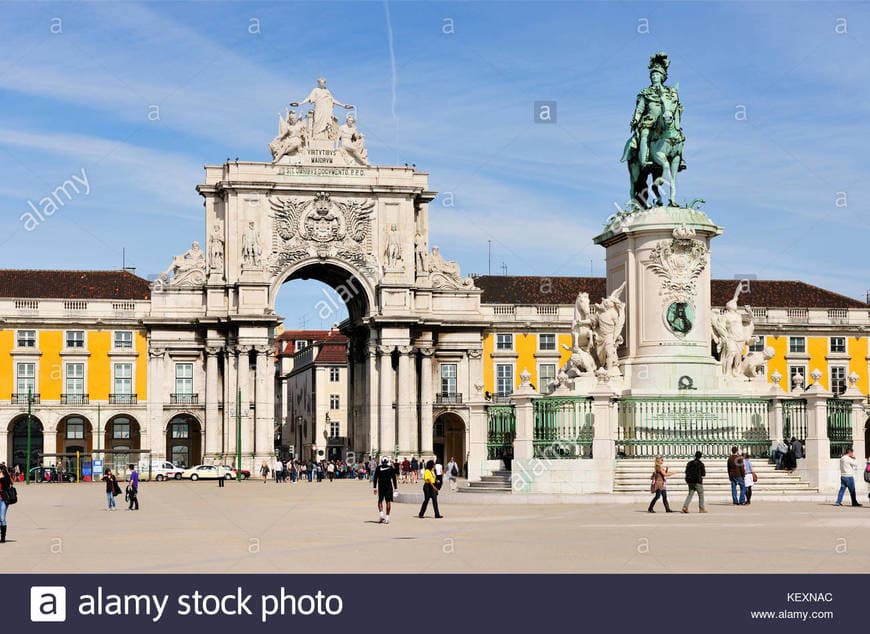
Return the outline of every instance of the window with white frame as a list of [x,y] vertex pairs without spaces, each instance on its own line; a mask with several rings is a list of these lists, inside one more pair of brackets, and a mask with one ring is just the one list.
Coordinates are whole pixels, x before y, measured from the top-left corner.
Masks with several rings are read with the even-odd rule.
[[847,387],[846,382],[847,368],[844,366],[831,366],[830,369],[831,384],[830,388],[833,393],[838,395],[844,393]]
[[329,401],[331,410],[336,410],[340,408],[340,403],[341,399],[339,394],[330,394]]
[[336,367],[331,367],[329,370],[329,382],[340,382],[340,368]]
[[65,392],[69,395],[80,395],[84,394],[85,371],[85,363],[66,363],[66,379]]
[[787,387],[789,390],[795,386],[794,379],[796,375],[800,374],[802,378],[802,382],[804,386],[807,384],[807,367],[804,365],[789,365],[788,368],[789,383]]
[[835,336],[837,337],[830,337],[830,353],[847,353],[846,337]]
[[16,339],[17,347],[22,348],[36,348],[36,330],[18,330]]
[[540,351],[556,351],[556,335],[553,333],[543,333],[538,335],[538,347]]
[[500,397],[506,397],[513,393],[514,384],[513,375],[513,364],[496,364],[496,395]]
[[801,337],[793,336],[789,338],[789,353],[794,354],[806,354],[806,337]]
[[85,435],[85,424],[83,419],[78,417],[66,419],[66,439],[84,439]]
[[303,349],[307,347],[308,345],[308,340],[302,339],[300,339],[295,341],[295,350],[298,351]]
[[114,373],[113,392],[120,395],[128,395],[133,393],[133,363],[115,363],[113,369]]
[[513,335],[509,333],[498,333],[496,336],[496,350],[503,351],[509,351],[513,350]]
[[33,394],[37,393],[36,386],[36,364],[31,362],[22,362],[16,364],[16,392],[21,395],[26,395],[29,391]]
[[447,396],[454,396],[457,392],[457,383],[458,365],[453,363],[440,363],[441,389],[441,394]]
[[133,349],[133,331],[114,331],[114,347],[116,350]]
[[67,348],[72,348],[83,349],[85,344],[85,335],[84,331],[78,330],[66,331],[65,342]]
[[748,348],[749,352],[763,352],[765,345],[765,336],[757,336],[756,340],[750,344]]
[[539,382],[538,387],[540,393],[546,393],[550,382],[554,381],[556,377],[556,364],[539,364],[538,379]]
[[176,363],[175,368],[176,372],[175,387],[175,393],[181,395],[188,395],[193,394],[193,364],[188,362]]
[[329,432],[330,438],[335,438],[339,437],[340,433],[340,422],[336,421],[330,421],[330,428]]

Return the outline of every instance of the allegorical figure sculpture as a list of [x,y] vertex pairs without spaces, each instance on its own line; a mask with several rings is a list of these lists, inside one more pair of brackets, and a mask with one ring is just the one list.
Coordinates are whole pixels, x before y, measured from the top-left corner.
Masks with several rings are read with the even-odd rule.
[[[678,88],[666,86],[670,61],[665,53],[661,52],[651,56],[649,64],[650,85],[637,94],[635,111],[630,124],[632,134],[625,145],[621,161],[628,163],[630,182],[630,199],[642,207],[650,207],[648,187],[652,188],[656,205],[664,204],[657,187],[666,181],[669,187],[669,205],[676,206],[676,173],[686,168],[682,158],[685,137],[681,128],[682,105],[679,100]],[[648,186],[647,181],[652,176],[652,184]]]
[[625,303],[619,298],[625,286],[624,282],[608,296],[596,305],[596,316],[594,329],[596,353],[601,367],[607,371],[610,376],[618,376],[618,348],[623,342],[622,332],[625,322]]
[[348,114],[345,123],[339,127],[338,136],[338,149],[344,153],[354,161],[362,165],[368,165],[368,155],[365,145],[365,136],[356,128],[356,120],[353,114]]
[[301,151],[305,144],[307,132],[305,122],[299,119],[295,111],[289,110],[284,117],[279,116],[278,134],[269,146],[274,162],[285,156],[293,156],[297,154]]
[[344,104],[336,100],[326,86],[326,78],[317,78],[317,87],[313,89],[305,100],[301,102],[291,102],[290,107],[297,107],[303,104],[313,104],[313,117],[312,138],[317,139],[327,139],[336,140],[338,132],[337,119],[332,115],[335,105],[346,109],[351,109],[355,106],[348,104]]
[[429,255],[427,242],[424,236],[419,232],[415,234],[415,267],[417,275],[425,275],[430,272]]
[[224,241],[222,237],[222,229],[219,223],[213,226],[212,234],[209,239],[209,250],[210,268],[214,271],[219,271],[223,269],[224,263]]
[[722,371],[725,376],[739,377],[744,369],[744,351],[747,345],[755,342],[753,317],[750,306],[744,306],[743,310],[739,309],[737,301],[742,288],[742,282],[737,288],[732,299],[726,303],[724,312],[720,314],[713,314],[712,322],[713,338],[720,356],[720,363]]
[[171,286],[184,286],[201,284],[205,282],[206,262],[205,256],[198,242],[193,242],[191,248],[183,254],[174,257],[170,266],[157,277],[160,283]]
[[596,317],[592,315],[588,292],[580,292],[575,302],[571,334],[572,339],[571,348],[563,347],[572,353],[562,370],[571,379],[581,373],[594,372],[596,368],[593,352],[593,325]]
[[399,239],[399,235],[396,224],[392,224],[387,234],[385,252],[384,267],[385,271],[395,272],[403,270],[403,262],[401,246]]
[[255,228],[255,223],[251,220],[248,224],[248,228],[243,235],[242,246],[242,265],[251,268],[260,268],[261,264],[261,258],[262,248],[261,250],[259,235]]

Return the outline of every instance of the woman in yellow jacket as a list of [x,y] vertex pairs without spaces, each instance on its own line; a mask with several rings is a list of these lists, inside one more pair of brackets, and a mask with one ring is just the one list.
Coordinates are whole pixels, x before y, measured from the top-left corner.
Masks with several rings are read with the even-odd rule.
[[435,485],[436,481],[436,477],[434,471],[435,465],[434,461],[430,460],[426,463],[426,468],[424,474],[424,485],[423,489],[424,495],[424,501],[422,505],[418,517],[423,518],[431,498],[436,519],[444,517],[439,512],[437,500],[438,490]]

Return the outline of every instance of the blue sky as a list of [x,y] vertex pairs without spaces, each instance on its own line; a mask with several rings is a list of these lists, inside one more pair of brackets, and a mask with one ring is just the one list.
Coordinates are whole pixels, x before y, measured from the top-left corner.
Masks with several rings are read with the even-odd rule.
[[[800,279],[861,299],[870,285],[870,266],[866,257],[870,206],[861,196],[870,152],[870,7],[856,3],[388,3],[154,3],[144,4],[75,3],[3,4],[0,36],[0,268],[120,268],[122,248],[139,275],[156,274],[204,233],[202,201],[193,188],[203,179],[203,164],[221,164],[227,157],[266,161],[277,113],[290,101],[305,98],[318,75],[325,75],[337,99],[355,104],[374,164],[413,163],[430,174],[430,188],[443,193],[431,206],[431,241],[467,272],[487,273],[487,240],[493,241],[492,273],[539,275],[603,275],[603,250],[590,241],[627,195],[625,167],[618,163],[637,91],[646,85],[649,54],[664,49],[672,59],[669,84],[680,83],[688,170],[682,174],[679,199],[705,198],[705,210],[727,231],[713,243],[713,275],[720,277],[749,274],[768,279]],[[295,282],[282,290],[279,307],[289,327],[330,325],[317,315],[318,284]],[[84,168],[91,191],[77,195],[30,232],[20,218],[27,208]],[[533,101],[556,100],[556,124],[533,123]]]

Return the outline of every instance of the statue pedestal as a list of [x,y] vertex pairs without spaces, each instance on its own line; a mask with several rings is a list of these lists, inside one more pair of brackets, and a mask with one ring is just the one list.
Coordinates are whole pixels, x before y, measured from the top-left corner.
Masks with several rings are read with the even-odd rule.
[[624,342],[619,351],[625,395],[673,395],[700,396],[721,389],[721,371],[711,352],[712,339],[709,242],[712,238],[722,233],[722,229],[700,210],[671,207],[658,207],[615,217],[594,241],[606,248],[607,286],[608,295],[625,282],[626,324],[623,334]]

